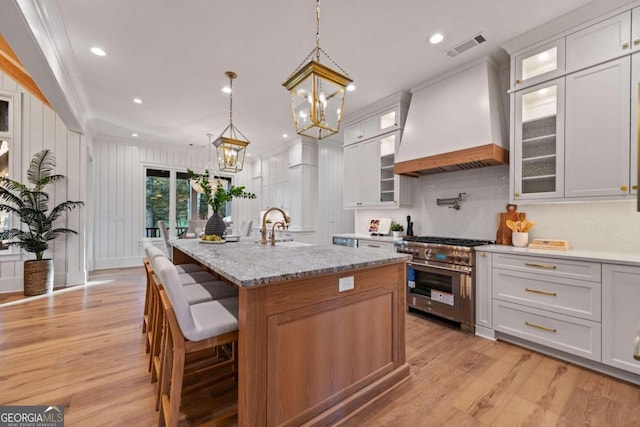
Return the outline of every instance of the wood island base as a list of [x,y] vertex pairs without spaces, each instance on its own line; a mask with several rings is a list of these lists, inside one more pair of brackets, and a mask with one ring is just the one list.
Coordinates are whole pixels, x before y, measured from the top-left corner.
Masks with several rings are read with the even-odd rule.
[[[238,426],[324,426],[335,425],[369,405],[379,397],[411,376],[405,358],[405,261],[248,287],[239,286],[239,349]],[[339,279],[353,276],[354,288],[339,292]],[[178,262],[192,261],[188,256],[174,248],[174,260]]]

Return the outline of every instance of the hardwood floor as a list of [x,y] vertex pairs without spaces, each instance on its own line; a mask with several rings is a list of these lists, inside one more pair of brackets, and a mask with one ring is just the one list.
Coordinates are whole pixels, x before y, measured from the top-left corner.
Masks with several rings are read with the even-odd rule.
[[[406,327],[407,359],[411,366],[411,378],[342,425],[350,427],[363,426],[387,427],[408,426],[640,426],[640,388],[636,386],[503,342],[493,342],[454,330],[413,314],[408,314]],[[157,424],[157,414],[154,410],[154,386],[149,381],[141,320],[144,298],[144,270],[137,269],[103,271],[91,277],[97,283],[90,286],[70,289],[48,296],[0,308],[0,405],[64,405],[66,426],[151,426]]]

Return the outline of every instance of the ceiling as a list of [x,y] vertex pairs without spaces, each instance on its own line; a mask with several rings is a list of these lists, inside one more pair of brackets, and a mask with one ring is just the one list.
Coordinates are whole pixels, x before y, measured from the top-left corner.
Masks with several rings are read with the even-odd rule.
[[[312,49],[315,42],[315,2],[311,0],[239,0],[222,2],[211,0],[57,0],[57,11],[46,6],[60,16],[64,31],[57,32],[56,46],[69,46],[58,53],[68,71],[92,130],[98,134],[149,142],[182,144],[187,149],[203,149],[206,145],[206,133],[219,134],[229,123],[229,96],[220,89],[229,83],[223,72],[231,69],[239,75],[234,84],[234,123],[251,142],[248,152],[254,155],[275,150],[294,135],[288,93],[281,85]],[[530,0],[405,0],[389,1],[351,0],[323,0],[321,6],[321,46],[355,81],[356,91],[348,93],[345,103],[346,115],[400,90],[408,90],[437,75],[488,55],[502,61],[507,56],[497,45],[584,4],[589,0],[537,0],[533,8]],[[486,37],[487,42],[454,58],[444,55],[445,50],[480,32]],[[435,32],[442,32],[446,38],[440,45],[431,45],[426,40]],[[88,49],[98,45],[108,53],[105,57],[94,56]],[[137,97],[143,100],[142,105],[131,102]]]

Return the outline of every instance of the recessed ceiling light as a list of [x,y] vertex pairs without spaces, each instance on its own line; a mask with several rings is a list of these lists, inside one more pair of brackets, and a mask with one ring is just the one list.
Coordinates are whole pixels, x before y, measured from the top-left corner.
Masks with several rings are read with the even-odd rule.
[[132,133],[131,136],[133,137],[137,137],[140,136],[136,133]]
[[356,86],[354,84],[350,84],[346,87],[347,91],[354,91],[356,90]]
[[432,44],[437,44],[443,41],[444,37],[441,33],[435,33],[430,37],[429,42]]
[[282,135],[283,138],[287,138],[288,136],[289,135],[285,133],[283,134]]
[[94,55],[101,56],[106,56],[106,52],[101,48],[97,47],[93,47],[89,49]]
[[135,98],[134,97],[133,102],[137,104],[142,104],[142,100],[139,98]]
[[223,92],[228,94],[232,92],[232,91],[231,87],[227,86],[224,86],[222,89]]

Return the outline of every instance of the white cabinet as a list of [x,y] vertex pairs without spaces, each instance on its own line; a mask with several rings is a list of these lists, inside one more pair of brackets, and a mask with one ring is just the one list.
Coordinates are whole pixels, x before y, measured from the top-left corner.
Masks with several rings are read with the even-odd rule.
[[361,121],[345,126],[344,135],[344,145],[348,145],[357,142],[371,138],[377,135],[377,117],[373,116]]
[[[640,53],[632,55],[631,70],[631,124],[630,147],[630,172],[631,194],[637,194],[638,190],[638,168],[640,161],[639,153],[640,141],[639,122],[638,118],[640,113],[639,108],[640,96]],[[634,17],[640,17],[640,13],[634,12]],[[640,28],[640,23],[637,27]]]
[[489,330],[493,328],[492,311],[492,255],[491,253],[480,250],[476,252],[475,277],[476,321],[476,335],[493,335],[487,332],[485,329]]
[[565,198],[630,194],[630,129],[629,125],[630,97],[630,59],[628,56],[571,74],[566,76],[565,156]]
[[608,264],[603,264],[602,289],[602,309],[603,313],[602,328],[602,359],[603,363],[640,375],[640,361],[634,359],[633,355],[634,347],[634,342],[640,326],[640,267],[627,266]]
[[610,18],[571,34],[566,37],[566,64],[567,72],[574,71],[613,59],[630,51],[632,47],[631,34],[631,10]]
[[563,197],[564,191],[564,77],[519,91],[514,94],[514,139],[513,143],[514,159],[512,170],[512,176],[513,196],[514,200],[535,199],[551,199]]
[[512,69],[516,71],[512,75],[511,87],[517,90],[560,76],[565,72],[565,39],[561,38],[552,42],[532,49],[512,57]]
[[345,170],[344,201],[344,208],[387,207],[391,208],[408,205],[410,194],[410,178],[393,174],[393,166],[396,152],[399,144],[400,132],[397,131],[359,143],[354,144],[344,147],[344,166]]
[[397,252],[393,242],[389,242],[385,241],[377,240],[358,239],[358,248],[371,248],[384,250],[388,252]]
[[600,264],[589,262],[536,257],[524,255],[494,254],[492,274],[493,314],[493,330],[500,332],[596,361],[601,361],[601,289]]

